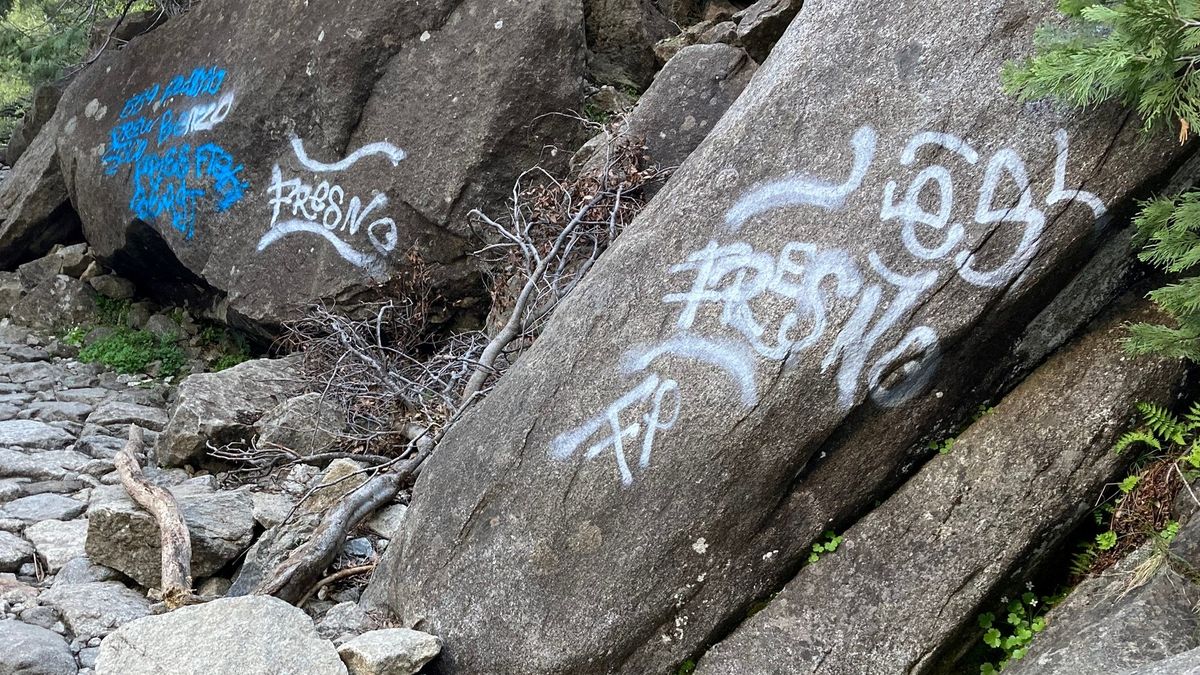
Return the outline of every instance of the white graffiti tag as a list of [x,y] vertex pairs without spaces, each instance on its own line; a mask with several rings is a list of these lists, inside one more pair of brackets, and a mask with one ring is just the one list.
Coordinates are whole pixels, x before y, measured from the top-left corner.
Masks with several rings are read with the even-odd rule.
[[[898,406],[927,391],[941,358],[940,338],[932,326],[918,325],[896,331],[910,322],[942,274],[937,268],[901,274],[888,266],[876,250],[867,253],[865,267],[844,250],[796,240],[785,243],[777,254],[758,250],[746,241],[723,243],[714,238],[666,271],[691,277],[688,289],[663,295],[662,302],[679,308],[673,334],[656,344],[632,346],[619,364],[624,375],[643,374],[641,380],[586,423],[553,439],[550,455],[563,461],[581,452],[589,460],[612,448],[622,484],[631,485],[634,476],[625,454],[625,441],[641,438],[640,470],[649,466],[656,434],[673,428],[680,416],[683,393],[678,382],[653,372],[654,364],[667,357],[711,365],[728,376],[737,389],[741,404],[748,409],[759,401],[757,368],[764,362],[783,362],[791,368],[828,333],[832,306],[855,302],[819,361],[822,372],[835,372],[838,407],[847,411],[866,396],[881,406]],[[1036,204],[1025,162],[1013,149],[1003,148],[986,160],[968,224],[952,220],[957,194],[952,167],[934,163],[921,168],[903,191],[896,180],[887,180],[881,191],[880,222],[898,221],[900,244],[919,266],[952,260],[952,272],[971,285],[991,288],[1017,284],[1038,251],[1048,218]],[[798,172],[748,189],[725,214],[718,232],[736,233],[768,212],[783,208],[814,207],[829,214],[839,211],[860,190],[876,156],[878,134],[868,126],[856,130],[850,144],[853,156],[847,177],[840,184]],[[944,155],[960,167],[979,166],[983,158],[966,140],[946,133],[924,131],[909,138],[900,155],[901,167],[915,167],[922,158]],[[1054,136],[1056,150],[1052,188],[1044,201],[1047,206],[1074,201],[1089,206],[1098,221],[1106,214],[1103,202],[1092,193],[1066,188],[1068,135],[1061,129]],[[1020,226],[1012,252],[988,269],[969,244],[969,227],[986,226],[981,245],[987,243],[998,226]],[[648,410],[629,425],[621,420],[632,410]],[[713,330],[733,331],[734,338],[710,335]]]
[[[367,221],[372,213],[385,208],[388,202],[387,195],[375,192],[366,206],[359,196],[351,196],[348,201],[345,190],[339,185],[326,180],[308,182],[296,176],[285,180],[281,166],[274,165],[269,190],[271,214],[270,227],[258,241],[257,250],[261,251],[282,238],[295,233],[310,233],[324,238],[344,260],[373,274],[380,274],[386,269],[387,255],[394,251],[398,242],[397,225],[392,218],[383,215]],[[292,147],[300,164],[313,173],[322,173],[345,170],[369,155],[384,155],[395,167],[405,156],[404,152],[389,143],[379,142],[364,146],[339,162],[328,164],[309,159],[300,138],[292,140]],[[373,251],[360,251],[343,237],[356,237],[363,230]]]

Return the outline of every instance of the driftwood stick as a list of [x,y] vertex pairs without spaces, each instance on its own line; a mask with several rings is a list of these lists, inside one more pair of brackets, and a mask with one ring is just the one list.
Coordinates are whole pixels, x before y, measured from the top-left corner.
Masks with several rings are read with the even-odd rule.
[[192,580],[190,568],[191,550],[190,535],[179,507],[173,495],[165,489],[149,483],[143,473],[137,457],[144,448],[143,429],[131,424],[127,444],[114,458],[114,463],[122,484],[131,498],[154,517],[160,530],[162,600],[169,610],[188,604],[194,604],[197,600],[192,591]]

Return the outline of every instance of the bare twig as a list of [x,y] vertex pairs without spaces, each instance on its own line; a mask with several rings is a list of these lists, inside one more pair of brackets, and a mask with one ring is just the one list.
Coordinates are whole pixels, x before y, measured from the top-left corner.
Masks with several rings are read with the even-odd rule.
[[372,572],[376,567],[375,563],[341,569],[325,577],[314,584],[308,591],[295,605],[301,608],[322,588],[330,584],[351,576]]

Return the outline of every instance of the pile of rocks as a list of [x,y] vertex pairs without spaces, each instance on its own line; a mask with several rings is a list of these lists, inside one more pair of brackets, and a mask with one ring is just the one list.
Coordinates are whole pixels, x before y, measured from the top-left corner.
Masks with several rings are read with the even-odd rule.
[[[282,473],[272,487],[246,485],[227,490],[229,475],[196,468],[204,457],[191,453],[186,468],[158,468],[151,457],[144,462],[148,480],[174,493],[188,526],[192,543],[192,570],[199,594],[212,602],[155,616],[154,590],[160,583],[159,532],[153,518],[128,498],[112,462],[132,423],[144,428],[147,441],[163,448],[183,448],[182,437],[201,443],[238,429],[250,435],[304,433],[299,428],[305,401],[287,359],[251,362],[218,373],[192,376],[177,390],[154,378],[116,374],[73,359],[74,348],[5,321],[0,327],[0,645],[0,673],[249,672],[281,658],[293,659],[288,672],[344,673],[415,672],[441,649],[436,637],[383,625],[358,608],[359,587],[326,586],[303,610],[271,597],[224,598],[246,549],[254,558],[259,534],[278,528],[312,487],[362,467],[344,459],[324,470],[302,464]],[[340,559],[353,566],[373,563],[403,519],[405,507],[398,503],[376,514],[344,548]],[[349,480],[342,491],[308,500],[329,506],[357,484]],[[309,502],[297,512],[320,514]]]

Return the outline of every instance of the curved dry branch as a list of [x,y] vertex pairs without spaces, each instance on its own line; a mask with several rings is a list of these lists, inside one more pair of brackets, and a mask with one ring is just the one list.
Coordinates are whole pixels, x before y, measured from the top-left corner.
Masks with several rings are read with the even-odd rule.
[[161,584],[162,600],[170,610],[199,600],[192,592],[192,580],[190,568],[191,550],[190,535],[176,499],[168,490],[152,484],[145,478],[137,457],[144,449],[143,430],[131,424],[127,444],[114,458],[114,464],[122,485],[134,502],[149,512],[154,517],[160,532],[161,562]]

